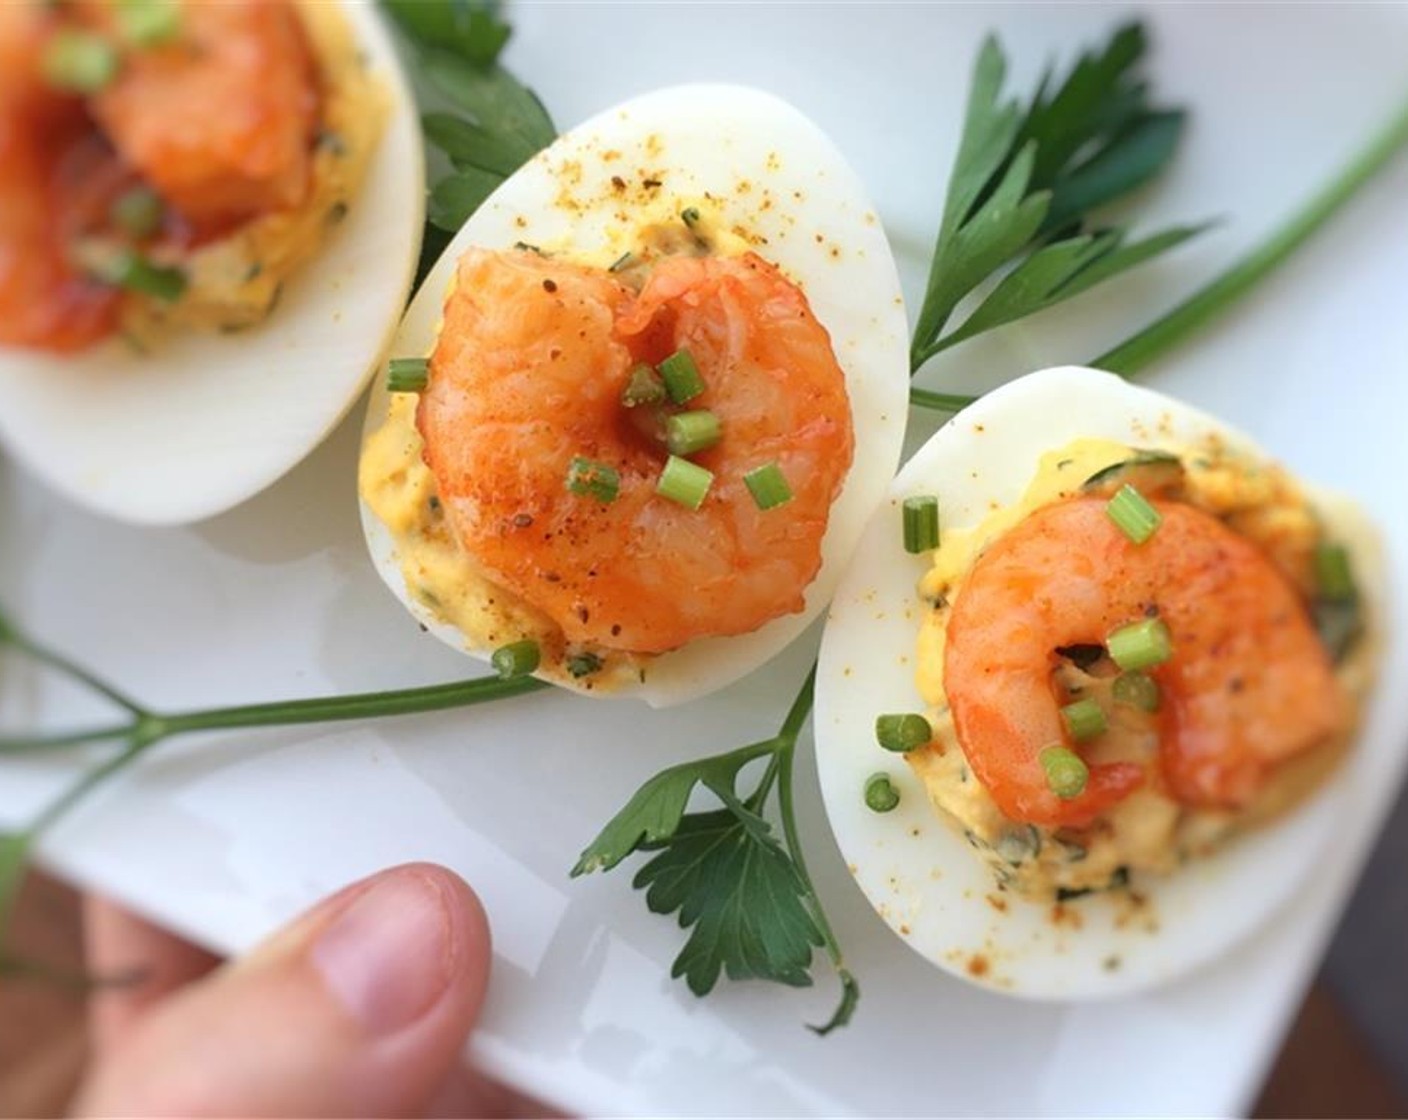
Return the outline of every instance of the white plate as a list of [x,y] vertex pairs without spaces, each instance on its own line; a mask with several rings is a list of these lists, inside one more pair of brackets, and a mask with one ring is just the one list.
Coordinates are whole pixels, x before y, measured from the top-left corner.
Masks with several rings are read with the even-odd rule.
[[[1271,929],[1185,981],[1143,997],[1087,1007],[1036,1006],[981,992],[944,975],[901,947],[850,882],[821,817],[811,765],[798,774],[808,858],[864,993],[854,1026],[821,1041],[800,1026],[828,1014],[836,991],[821,963],[813,992],[736,984],[700,1003],[667,976],[682,937],[674,922],[647,914],[624,869],[607,878],[567,879],[578,851],[643,778],[670,762],[772,732],[812,651],[799,645],[769,670],[706,701],[664,713],[556,695],[357,728],[303,729],[174,745],[48,838],[48,861],[223,949],[240,949],[334,885],[393,861],[423,857],[451,864],[480,888],[495,924],[499,957],[489,1015],[475,1050],[492,1069],[567,1107],[605,1113],[1217,1114],[1245,1110],[1402,777],[1408,718],[1408,649],[1391,647],[1364,746],[1343,778],[1354,804],[1308,885]],[[455,679],[465,661],[420,631],[374,576],[360,538],[353,481],[357,432],[345,424],[324,448],[267,494],[206,526],[145,532],[97,521],[8,471],[0,472],[0,596],[23,620],[155,704],[182,707]],[[779,91],[824,126],[867,179],[916,292],[953,147],[968,68],[982,33],[998,26],[1024,89],[1045,60],[1110,27],[1108,9],[1052,7],[530,6],[519,8],[509,64],[531,78],[563,124],[652,85],[695,79],[742,81]],[[1148,201],[1163,219],[1224,215],[1227,224],[1170,260],[936,365],[925,381],[969,385],[1098,353],[1251,243],[1343,160],[1407,90],[1401,69],[1402,7],[1194,8],[1155,12],[1159,87],[1197,110],[1178,168]],[[1408,568],[1401,481],[1408,476],[1408,317],[1402,313],[1408,163],[1400,162],[1279,278],[1150,381],[1238,424],[1306,477],[1359,496],[1388,531],[1391,569],[1401,587]],[[80,722],[94,714],[65,691],[5,665],[0,705],[7,721]],[[18,821],[57,785],[64,764],[37,760],[0,767],[0,820]],[[1389,621],[1394,634],[1408,629],[1401,601]]]

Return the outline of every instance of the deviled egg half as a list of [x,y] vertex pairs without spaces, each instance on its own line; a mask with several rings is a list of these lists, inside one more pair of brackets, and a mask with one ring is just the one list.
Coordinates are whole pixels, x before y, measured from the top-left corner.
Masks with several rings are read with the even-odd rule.
[[611,109],[575,128],[510,178],[471,218],[428,277],[393,344],[390,380],[377,384],[369,408],[360,474],[363,520],[372,557],[384,580],[418,620],[443,640],[513,673],[531,671],[564,686],[599,695],[636,695],[659,707],[702,695],[741,677],[776,654],[820,612],[897,464],[907,409],[906,323],[896,270],[883,231],[856,175],[816,125],[773,96],[743,87],[698,85],[661,90]]
[[21,464],[76,501],[107,515],[143,524],[181,524],[225,511],[278,479],[323,439],[360,394],[403,310],[424,222],[423,156],[416,110],[385,27],[371,4],[290,0],[35,3],[9,3],[0,14],[0,111],[5,159],[0,162],[0,442]]
[[897,934],[932,962],[973,981],[1021,996],[1072,999],[1124,993],[1178,976],[1247,936],[1291,896],[1346,807],[1333,771],[1354,737],[1374,671],[1383,576],[1376,533],[1349,502],[1305,490],[1245,437],[1197,410],[1099,371],[1064,367],[1032,374],[987,395],[936,433],[901,471],[867,530],[830,610],[820,655],[815,726],[822,794],[839,847],[867,897]]

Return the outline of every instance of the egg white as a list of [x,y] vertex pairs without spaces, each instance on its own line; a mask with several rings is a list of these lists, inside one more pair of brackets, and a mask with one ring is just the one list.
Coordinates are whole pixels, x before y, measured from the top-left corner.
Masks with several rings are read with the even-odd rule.
[[[632,213],[613,197],[611,178],[651,168],[662,184],[653,212],[676,214],[706,194],[717,200],[721,229],[737,224],[767,241],[755,251],[781,268],[805,293],[818,320],[827,330],[846,378],[855,435],[854,465],[832,507],[818,575],[806,590],[804,611],[775,619],[749,635],[701,639],[651,661],[644,683],[608,694],[639,696],[658,708],[704,695],[746,675],[789,644],[823,608],[898,463],[907,413],[907,326],[897,271],[883,230],[859,179],[822,131],[794,108],[764,92],[726,85],[689,85],[657,91],[603,112],[565,134],[501,186],[458,233],[414,299],[392,346],[392,356],[426,355],[433,349],[448,285],[461,255],[472,246],[505,249],[519,242],[548,247],[568,257],[597,260],[633,226]],[[362,519],[372,559],[384,581],[416,618],[449,645],[487,660],[488,652],[466,650],[465,638],[408,594],[390,534],[363,502]],[[373,390],[365,431],[375,432],[385,418],[389,396],[380,382]],[[562,203],[565,187],[575,203]]]
[[[1080,916],[1081,926],[1052,923],[1050,903],[1038,904],[1005,892],[1005,913],[987,901],[996,891],[990,870],[931,806],[922,783],[902,759],[875,744],[873,719],[882,712],[923,710],[915,679],[914,649],[925,607],[915,592],[928,560],[903,551],[901,501],[920,492],[938,495],[943,528],[970,527],[997,505],[1018,501],[1036,471],[1039,456],[1081,437],[1107,438],[1140,447],[1194,443],[1212,433],[1259,460],[1269,458],[1244,436],[1197,409],[1099,371],[1068,367],[1035,372],[987,395],[942,428],[906,463],[871,522],[838,589],[824,632],[816,688],[815,738],[821,787],[831,826],[848,865],[869,900],[898,936],[927,959],[960,977],[1008,994],[1039,999],[1096,999],[1145,989],[1187,973],[1250,935],[1293,895],[1347,808],[1345,782],[1335,778],[1296,811],[1165,877],[1137,876],[1158,928],[1115,920],[1129,909],[1112,896],[1089,895],[1068,907]],[[1375,533],[1359,511],[1346,501],[1315,493],[1313,497],[1333,536],[1349,543],[1371,618],[1383,607],[1383,562]],[[902,800],[890,813],[874,813],[862,801],[865,779],[878,770],[888,772]]]
[[372,4],[343,3],[344,13],[389,97],[390,111],[384,131],[346,218],[318,253],[292,276],[274,313],[258,327],[232,334],[182,330],[145,355],[114,339],[80,355],[48,355],[17,349],[0,349],[0,442],[16,460],[55,489],[98,513],[137,524],[172,525],[204,519],[233,507],[276,481],[321,442],[354,403],[375,367],[406,303],[424,223],[424,161],[418,117],[389,35]]

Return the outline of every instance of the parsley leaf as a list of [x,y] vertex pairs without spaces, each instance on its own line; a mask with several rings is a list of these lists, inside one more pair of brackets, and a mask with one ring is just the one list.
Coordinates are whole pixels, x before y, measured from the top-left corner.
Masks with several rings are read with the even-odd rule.
[[[633,852],[657,852],[636,874],[632,886],[645,891],[648,909],[658,914],[678,914],[679,924],[692,932],[672,965],[672,977],[683,977],[695,995],[707,995],[722,974],[731,979],[765,979],[795,987],[808,986],[814,949],[825,948],[842,985],[841,999],[827,1024],[811,1028],[822,1036],[850,1021],[861,991],[847,967],[809,875],[796,830],[791,771],[797,741],[812,707],[815,669],[803,685],[776,736],[725,753],[671,767],[649,779],[584,850],[571,875],[611,869]],[[755,791],[742,801],[735,790],[738,778],[746,764],[766,757],[767,763]],[[724,807],[706,812],[686,813],[691,794],[702,784]],[[774,789],[784,834],[780,842],[761,813]]]
[[[497,61],[510,36],[510,26],[499,17],[499,5],[481,0],[382,0],[382,6],[400,28],[405,46],[414,56],[410,67],[421,103],[444,107],[430,108],[421,119],[427,141],[446,155],[452,168],[432,180],[427,214],[429,228],[454,233],[500,183],[556,138],[555,126],[539,98]],[[443,248],[444,239],[428,237],[431,244]]]
[[640,788],[584,851],[570,874],[574,877],[600,870],[610,870],[630,854],[647,846],[658,846],[676,833],[695,785],[702,783],[720,796],[732,796],[738,772],[749,762],[774,750],[774,740],[768,740],[717,756],[681,764],[658,773]]
[[[1102,50],[1083,54],[1056,88],[1048,71],[1024,112],[1016,101],[1001,99],[1007,63],[995,38],[985,41],[974,70],[963,131],[911,349],[911,368],[916,371],[930,358],[952,345],[1051,306],[1181,243],[1207,227],[1183,226],[1126,246],[1124,230],[1084,231],[1090,212],[1128,194],[1155,177],[1172,158],[1184,124],[1182,111],[1153,108],[1137,68],[1148,46],[1142,26],[1133,23],[1117,31]],[[1008,266],[1012,267],[961,325],[946,330],[961,303]]]
[[727,797],[725,809],[683,816],[663,849],[637,872],[632,885],[645,890],[648,909],[657,914],[679,913],[680,926],[693,929],[672,967],[672,977],[683,977],[693,993],[702,997],[712,990],[722,971],[732,980],[765,978],[796,987],[811,985],[809,969],[814,949],[825,943],[805,900],[808,891],[791,859],[771,832],[769,824],[733,797]]

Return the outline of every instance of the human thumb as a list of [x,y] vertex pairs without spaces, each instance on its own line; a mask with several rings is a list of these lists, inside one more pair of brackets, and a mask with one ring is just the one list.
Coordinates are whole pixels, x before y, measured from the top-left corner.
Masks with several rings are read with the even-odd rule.
[[490,951],[487,921],[477,898],[461,879],[443,868],[417,863],[382,872],[333,895],[250,954],[180,991],[139,1021],[103,1055],[74,1103],[80,1114],[162,1116],[395,1116],[420,1114],[453,1073],[486,991]]

